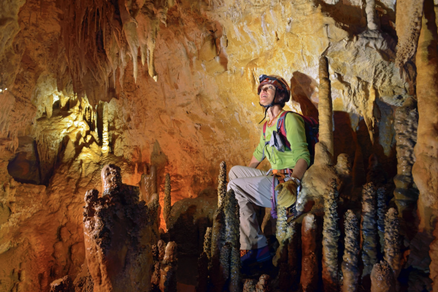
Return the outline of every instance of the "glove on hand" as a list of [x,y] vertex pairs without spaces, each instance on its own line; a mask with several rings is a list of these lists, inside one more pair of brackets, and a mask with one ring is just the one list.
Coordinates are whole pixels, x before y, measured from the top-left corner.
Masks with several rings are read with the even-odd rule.
[[283,183],[281,183],[274,189],[279,192],[277,198],[277,204],[282,207],[288,208],[289,207],[295,203],[297,199],[297,191],[298,185],[294,180],[290,180]]

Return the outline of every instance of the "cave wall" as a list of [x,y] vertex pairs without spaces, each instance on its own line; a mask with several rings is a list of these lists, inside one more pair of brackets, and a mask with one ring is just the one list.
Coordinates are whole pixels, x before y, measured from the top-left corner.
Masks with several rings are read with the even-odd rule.
[[380,1],[376,7],[381,34],[367,34],[367,17],[363,1],[249,1],[120,1],[117,5],[104,1],[29,1],[0,2],[0,64],[1,68],[0,85],[0,184],[0,263],[9,263],[0,270],[0,291],[46,291],[50,282],[67,274],[75,276],[84,260],[82,209],[85,190],[95,188],[101,191],[99,176],[102,165],[113,163],[121,167],[124,184],[137,185],[153,164],[157,167],[161,202],[163,197],[165,172],[171,175],[173,203],[185,198],[196,198],[203,190],[216,188],[219,162],[226,161],[229,166],[247,163],[258,140],[260,128],[257,124],[263,117],[256,94],[258,76],[263,73],[278,74],[293,84],[294,100],[287,105],[294,110],[305,110],[297,101],[306,100],[318,105],[319,59],[323,53],[328,56],[333,91],[335,155],[346,153],[355,160],[356,183],[364,181],[370,155],[376,154],[388,176],[396,175],[395,134],[392,126],[394,111],[413,91],[411,74],[400,75],[395,65],[395,9],[393,1]]

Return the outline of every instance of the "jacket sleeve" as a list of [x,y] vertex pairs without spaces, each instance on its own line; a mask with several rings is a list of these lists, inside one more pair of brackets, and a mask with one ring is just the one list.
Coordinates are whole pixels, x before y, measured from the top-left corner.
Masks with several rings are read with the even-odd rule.
[[294,162],[296,163],[299,159],[304,159],[309,167],[310,163],[310,154],[308,148],[308,144],[306,138],[305,126],[303,118],[295,114],[290,113],[286,115],[285,119],[286,135],[288,140],[290,144]]
[[253,151],[253,156],[260,162],[265,158],[264,151],[265,144],[265,140],[263,136],[263,129],[262,129],[259,143],[256,148],[254,152]]

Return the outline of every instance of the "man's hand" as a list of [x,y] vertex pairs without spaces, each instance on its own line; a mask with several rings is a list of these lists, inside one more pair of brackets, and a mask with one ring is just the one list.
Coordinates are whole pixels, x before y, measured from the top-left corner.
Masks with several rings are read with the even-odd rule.
[[295,203],[297,199],[297,192],[298,184],[294,180],[290,180],[283,183],[281,183],[274,189],[279,192],[277,198],[277,204],[282,207],[288,208],[289,207]]

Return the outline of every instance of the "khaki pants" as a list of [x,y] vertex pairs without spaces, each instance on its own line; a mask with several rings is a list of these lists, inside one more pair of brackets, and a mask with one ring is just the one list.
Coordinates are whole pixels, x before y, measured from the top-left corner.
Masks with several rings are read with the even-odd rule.
[[[266,172],[258,169],[242,166],[233,166],[229,173],[229,181],[227,189],[233,189],[240,208],[240,249],[245,250],[260,248],[267,246],[267,239],[261,232],[254,208],[254,204],[263,207],[271,207],[271,203],[273,176],[266,176]],[[275,185],[278,185],[278,180],[275,178]]]

